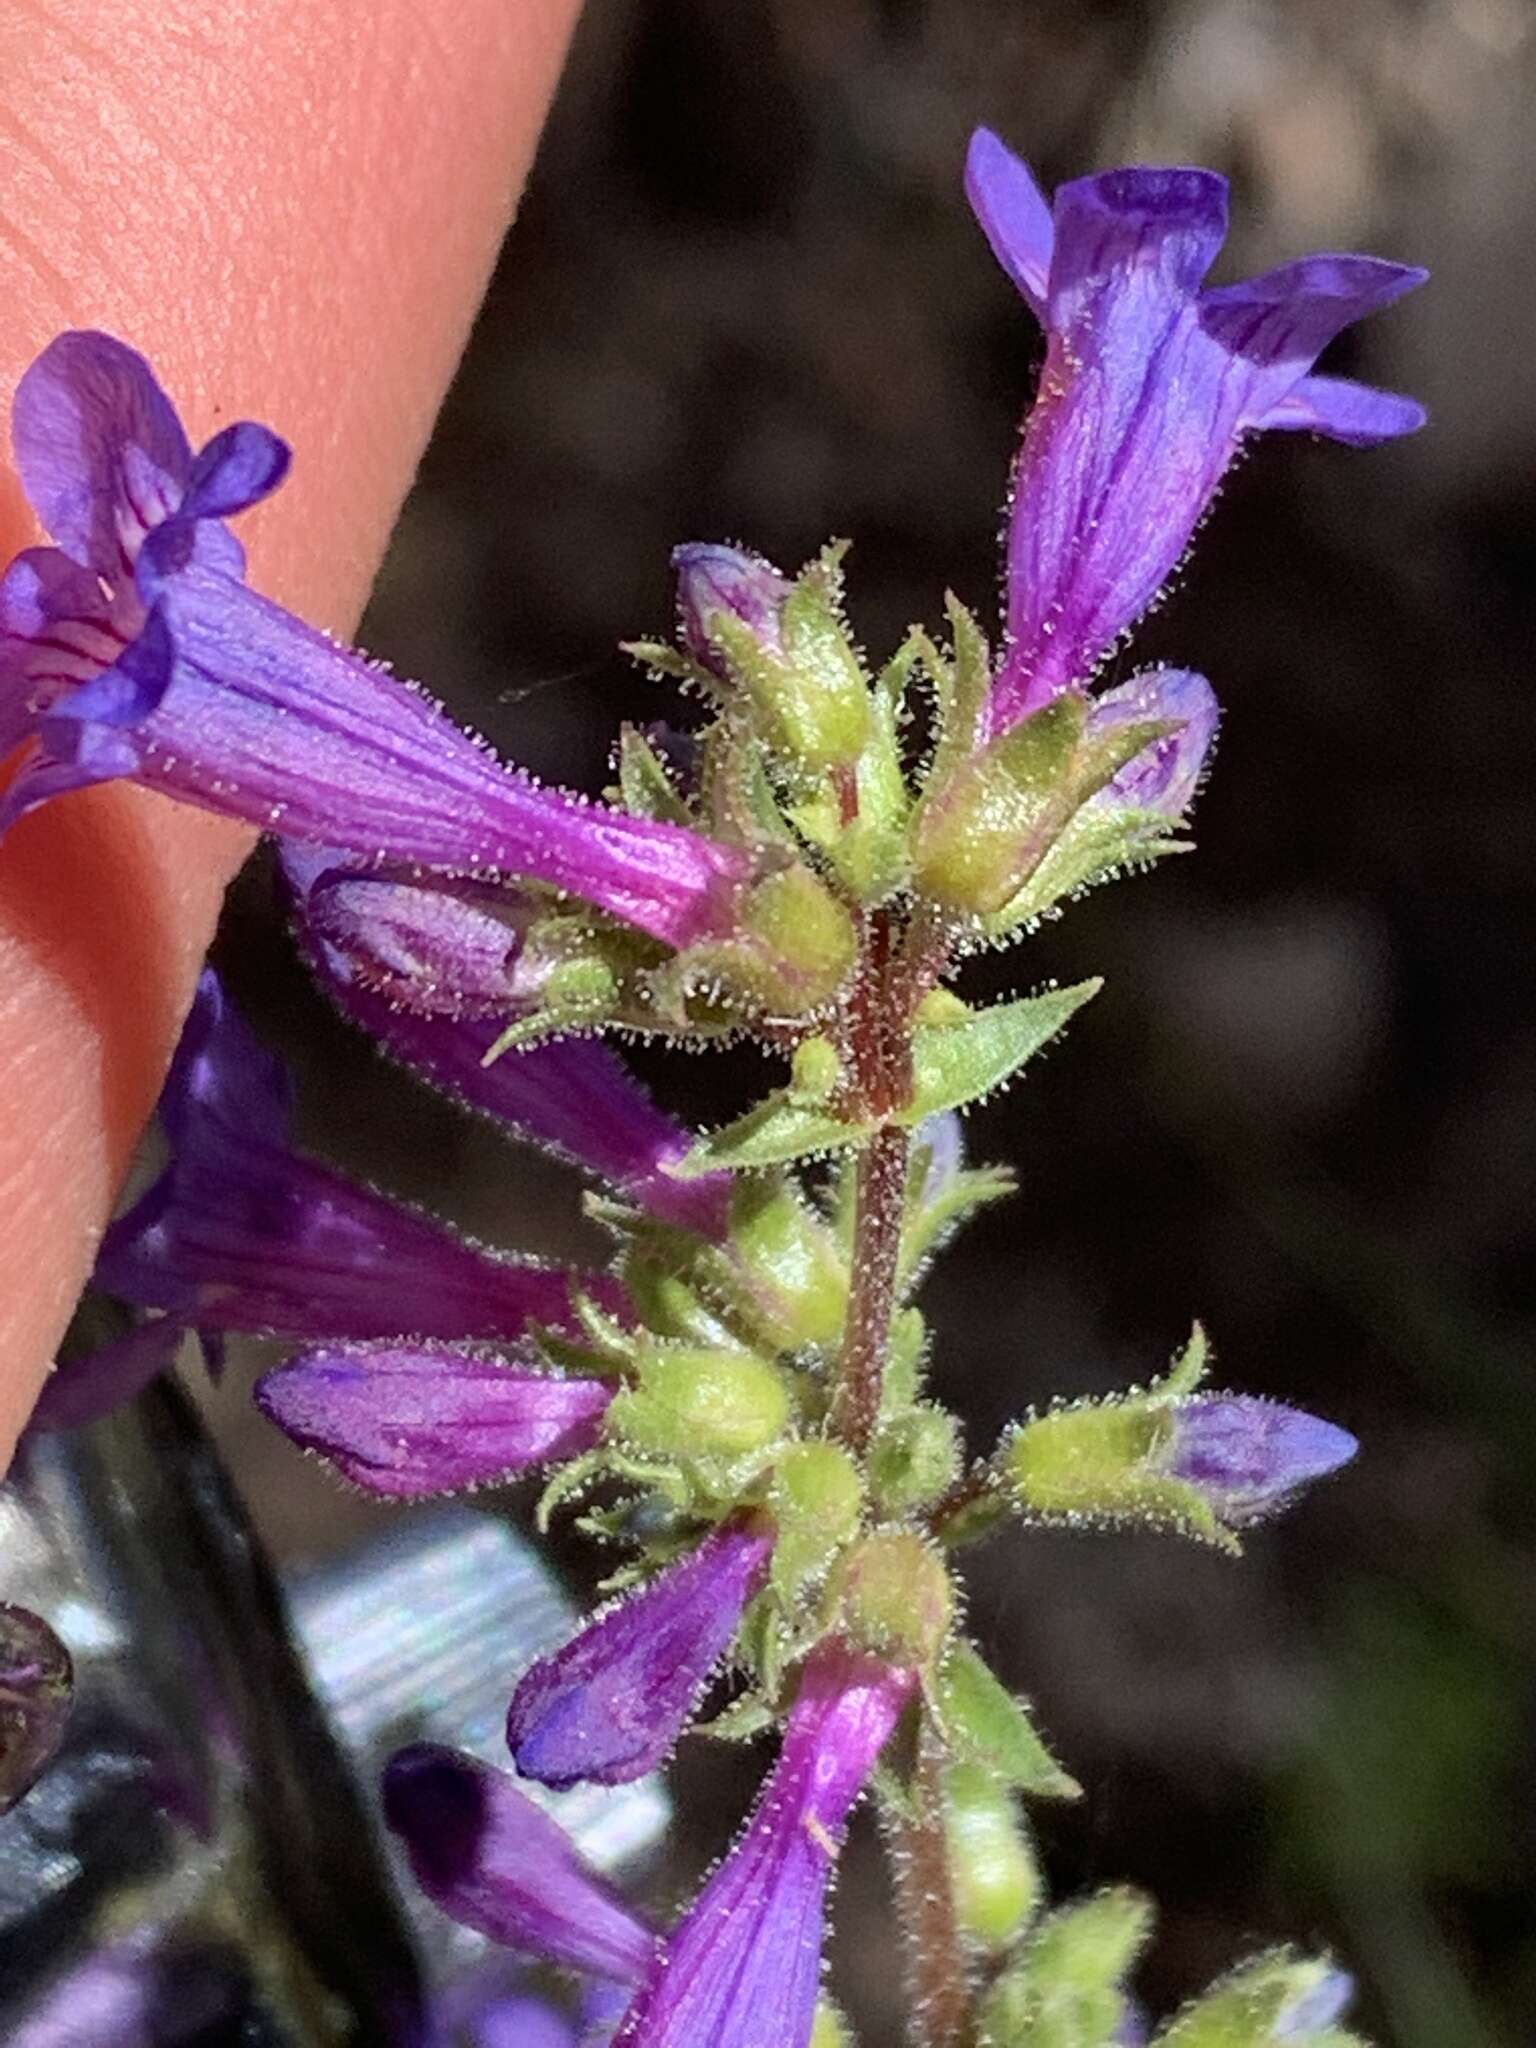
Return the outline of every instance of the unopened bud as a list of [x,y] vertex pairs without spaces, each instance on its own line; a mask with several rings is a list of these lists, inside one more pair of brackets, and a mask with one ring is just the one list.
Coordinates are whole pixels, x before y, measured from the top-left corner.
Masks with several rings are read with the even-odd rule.
[[792,584],[762,559],[734,549],[693,544],[675,550],[682,634],[691,652],[711,673],[742,691],[752,705],[755,725],[773,754],[812,775],[857,762],[872,729],[868,684],[837,610],[835,567],[828,557],[814,563]]
[[740,1178],[732,1201],[729,1243],[742,1284],[745,1307],[765,1348],[787,1351],[834,1344],[841,1335],[847,1311],[849,1277],[845,1257],[830,1227],[786,1181]]
[[744,1350],[657,1346],[642,1355],[636,1383],[616,1396],[608,1412],[608,1432],[634,1448],[650,1455],[687,1462],[702,1459],[734,1460],[763,1450],[785,1433],[791,1414],[790,1394],[783,1376],[773,1365]]
[[951,910],[984,917],[1008,904],[1076,807],[1073,778],[1085,720],[1084,699],[1068,692],[958,767],[942,786],[929,792],[918,811],[913,877],[920,892]]
[[871,1488],[886,1513],[899,1515],[937,1499],[951,1485],[959,1470],[960,1455],[957,1419],[933,1404],[918,1404],[883,1425],[870,1448],[869,1465]]
[[1305,2048],[1313,2042],[1331,2048],[1351,2048],[1357,2037],[1337,2027],[1355,1991],[1352,1978],[1325,1960],[1300,1957],[1281,1950],[1240,1967],[1185,2010],[1165,2036],[1169,2048]]
[[766,1504],[779,1532],[772,1567],[773,1583],[786,1598],[793,1598],[808,1582],[822,1573],[857,1529],[862,1507],[862,1490],[857,1469],[847,1452],[832,1442],[809,1440],[790,1446],[778,1459]]
[[980,2006],[979,2048],[1014,2048],[1017,2043],[1043,2038],[1042,2026],[1049,2025],[1051,2040],[1109,2045],[1120,2041],[1133,2011],[1123,1985],[1152,1924],[1149,1902],[1123,1886],[1050,1914],[1031,1932],[1023,1949],[996,1980]]
[[1015,1796],[977,1765],[955,1764],[945,1774],[944,1820],[954,1906],[960,1930],[979,1947],[993,1954],[1010,1946],[1033,1916],[1041,1900],[1042,1884],[1032,1845]]
[[866,1537],[841,1559],[834,1583],[843,1628],[852,1639],[877,1654],[907,1665],[930,1666],[941,1652],[953,1618],[954,1598],[950,1575],[940,1555],[913,1531],[883,1530]]
[[777,872],[754,886],[741,902],[739,939],[728,947],[741,982],[769,1011],[794,1016],[819,1008],[837,994],[854,965],[858,943],[849,913],[807,867],[796,865]]
[[1171,819],[1181,818],[1192,802],[1216,732],[1221,708],[1207,679],[1189,670],[1152,670],[1100,695],[1093,703],[1088,726],[1089,740],[1099,739],[1118,726],[1168,721],[1177,728],[1149,744],[1118,770],[1092,800],[1095,808],[1111,807],[1159,812]]

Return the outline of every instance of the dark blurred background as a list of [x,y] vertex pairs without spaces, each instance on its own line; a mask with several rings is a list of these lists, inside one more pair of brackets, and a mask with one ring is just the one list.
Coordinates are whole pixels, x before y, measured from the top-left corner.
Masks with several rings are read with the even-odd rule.
[[[972,1120],[973,1150],[1019,1163],[1021,1197],[975,1224],[928,1285],[942,1391],[965,1409],[978,1450],[1023,1403],[1148,1376],[1203,1316],[1228,1383],[1317,1407],[1360,1434],[1361,1460],[1230,1562],[1166,1540],[1009,1534],[975,1559],[973,1620],[1090,1795],[1040,1828],[1058,1890],[1134,1879],[1163,1907],[1142,1989],[1165,2010],[1259,1940],[1333,1944],[1361,1975],[1366,2028],[1394,2048],[1520,2048],[1536,2006],[1532,1736],[1536,1626],[1536,1380],[1528,1356],[1536,1055],[1523,910],[1535,854],[1536,248],[1532,230],[1536,10],[1518,0],[749,0],[603,0],[585,20],[530,189],[365,625],[365,641],[539,771],[599,787],[616,720],[670,708],[613,650],[619,638],[666,627],[673,541],[731,537],[795,565],[831,534],[852,534],[851,607],[874,651],[956,591],[992,614],[999,501],[1040,342],[965,209],[959,173],[970,127],[994,124],[1052,181],[1129,158],[1207,162],[1235,180],[1228,277],[1319,247],[1359,248],[1433,266],[1432,287],[1350,337],[1331,366],[1421,395],[1434,417],[1419,440],[1367,455],[1278,435],[1253,449],[1135,653],[1205,668],[1228,709],[1215,775],[1198,811],[1199,855],[1090,898],[1005,963],[1016,985],[1105,972],[1108,990],[1028,1083]],[[564,1252],[584,1242],[574,1177],[516,1155],[384,1069],[304,990],[258,867],[236,895],[221,959],[260,1025],[296,1053],[315,1144],[502,1242]],[[249,1420],[235,1388],[217,1402],[219,1426],[283,1556],[311,1557],[371,1517]],[[836,1980],[874,2048],[899,2036],[872,1830],[841,1885]],[[671,1882],[681,1885],[733,1830],[756,1763],[693,1744],[678,1773],[691,1815]],[[659,1087],[701,1119],[741,1100],[755,1070],[652,1060]]]

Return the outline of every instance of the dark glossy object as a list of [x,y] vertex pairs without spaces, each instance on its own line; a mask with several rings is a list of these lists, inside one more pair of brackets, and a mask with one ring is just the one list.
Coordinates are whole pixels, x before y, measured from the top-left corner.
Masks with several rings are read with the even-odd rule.
[[13,2048],[411,2048],[422,2039],[422,2001],[411,1947],[358,1789],[288,1634],[281,1600],[211,1449],[180,1393],[163,1383],[130,1409],[91,1428],[32,1443],[0,1500],[0,1597],[45,1612],[74,1659],[77,1695],[57,1758],[0,1823],[0,2038]]

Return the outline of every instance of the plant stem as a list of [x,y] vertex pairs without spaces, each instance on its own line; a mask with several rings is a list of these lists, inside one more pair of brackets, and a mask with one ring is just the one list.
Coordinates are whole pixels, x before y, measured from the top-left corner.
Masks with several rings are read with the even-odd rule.
[[858,1162],[851,1289],[831,1425],[859,1456],[867,1450],[879,1420],[891,1322],[896,1303],[910,1140],[905,1128],[885,1124],[868,1143]]
[[975,2048],[971,1977],[954,1909],[943,1809],[943,1751],[932,1731],[925,1729],[912,1789],[914,1812],[897,1816],[891,1828],[897,1914],[903,1930],[907,1963],[912,2048]]

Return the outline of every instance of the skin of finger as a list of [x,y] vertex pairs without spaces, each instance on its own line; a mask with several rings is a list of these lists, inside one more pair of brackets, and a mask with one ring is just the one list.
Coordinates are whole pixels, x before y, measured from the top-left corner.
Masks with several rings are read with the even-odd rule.
[[[0,14],[0,407],[32,356],[64,326],[102,326],[144,351],[181,409],[194,443],[240,416],[268,421],[296,448],[291,480],[241,526],[256,585],[331,631],[351,631],[459,353],[528,166],[576,6],[569,0],[171,0],[13,0]],[[109,787],[69,798],[22,821],[0,849],[0,1470],[45,1374],[157,1091],[228,879],[249,849],[245,831],[146,793]],[[39,538],[13,475],[0,476],[0,561]]]

